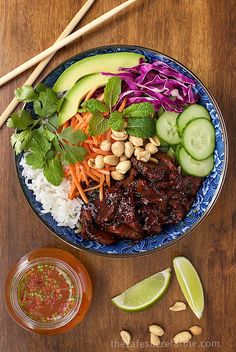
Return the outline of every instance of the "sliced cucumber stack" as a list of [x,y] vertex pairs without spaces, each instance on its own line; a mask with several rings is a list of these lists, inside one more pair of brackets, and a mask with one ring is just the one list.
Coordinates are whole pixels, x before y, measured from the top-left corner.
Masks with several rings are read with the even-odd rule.
[[198,104],[192,104],[194,105],[189,105],[177,118],[176,124],[177,123],[178,132],[181,134],[188,122],[196,118],[201,118],[201,117],[211,120],[211,118],[207,110],[202,106]]
[[188,154],[192,157],[197,160],[203,160],[208,158],[214,152],[215,144],[215,132],[214,127],[210,121],[204,118],[197,118],[187,123],[183,131],[182,140],[183,145]]
[[200,161],[194,159],[187,153],[183,147],[181,147],[178,152],[178,162],[180,163],[182,170],[188,174],[193,176],[204,177],[208,175],[212,170],[214,166],[214,159],[213,155],[204,160]]
[[184,172],[192,176],[205,177],[211,172],[214,166],[214,156],[213,156],[215,145],[215,130],[208,112],[204,107],[198,104],[193,104],[188,107],[180,114],[165,111],[158,119],[156,125],[157,136],[169,146],[167,153],[171,157],[176,159]]
[[156,124],[156,128],[157,134],[162,140],[171,145],[179,144],[181,141],[178,133],[176,124],[176,120],[178,116],[178,113],[166,111],[159,117]]

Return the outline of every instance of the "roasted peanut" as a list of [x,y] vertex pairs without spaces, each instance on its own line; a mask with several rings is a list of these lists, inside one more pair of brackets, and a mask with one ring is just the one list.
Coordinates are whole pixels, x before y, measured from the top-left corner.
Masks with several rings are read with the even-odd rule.
[[157,153],[158,149],[157,146],[151,143],[147,143],[145,147],[146,151],[147,151],[151,154],[153,154]]
[[122,141],[127,139],[128,137],[128,135],[126,131],[116,131],[112,130],[112,134],[111,135],[112,139],[119,141]]
[[126,175],[124,175],[117,171],[112,171],[111,174],[111,176],[114,180],[119,181],[123,180],[125,176]]
[[177,344],[183,343],[187,343],[191,340],[192,336],[188,331],[183,331],[179,333],[173,338],[174,343]]
[[161,342],[160,337],[152,333],[150,333],[150,341],[151,345],[156,346],[160,346]]
[[180,302],[178,301],[173,304],[175,305],[172,305],[169,309],[169,310],[174,311],[181,311],[186,310],[186,304],[184,302]]
[[95,159],[94,158],[90,158],[89,160],[88,158],[88,163],[89,167],[94,168],[95,166]]
[[135,147],[134,153],[135,157],[137,157],[137,153],[139,152],[143,152],[146,150],[144,148],[140,147]]
[[125,142],[125,154],[127,158],[131,158],[132,155],[134,151],[134,147],[132,143],[130,141],[126,141],[128,142]]
[[202,328],[198,326],[193,326],[189,328],[190,332],[194,335],[197,336],[202,334]]
[[149,157],[151,158],[149,159],[152,163],[157,164],[158,164],[159,161],[157,161],[159,160],[153,157]]
[[115,141],[117,142],[113,143],[111,147],[112,153],[118,157],[119,157],[123,154],[125,150],[125,146],[123,142],[119,141]]
[[102,141],[100,145],[100,149],[104,151],[110,151],[111,147],[111,143],[107,140],[103,140],[105,141]]
[[135,146],[140,147],[138,146],[143,146],[143,138],[136,137],[132,136],[129,136],[129,141]]
[[151,154],[147,151],[138,151],[136,155],[137,160],[143,161],[145,162],[149,161],[149,160],[151,156]]
[[131,168],[131,164],[130,160],[125,160],[127,161],[122,161],[118,163],[116,167],[116,171],[117,171],[122,174],[124,174]]
[[131,337],[132,339],[130,332],[126,331],[127,330],[122,330],[120,333],[121,338],[126,345],[129,346],[131,342]]
[[149,328],[150,333],[151,333],[158,336],[162,336],[164,335],[164,331],[163,328],[158,325],[152,324],[154,325],[150,325]]
[[149,138],[149,141],[156,146],[160,146],[160,139],[156,136],[151,137],[153,138]]
[[102,169],[104,166],[104,159],[103,161],[104,157],[101,155],[97,155],[95,159],[95,167],[99,169]]
[[105,164],[112,166],[116,166],[119,162],[119,158],[117,156],[113,155],[108,155],[104,156],[104,160],[103,158]]

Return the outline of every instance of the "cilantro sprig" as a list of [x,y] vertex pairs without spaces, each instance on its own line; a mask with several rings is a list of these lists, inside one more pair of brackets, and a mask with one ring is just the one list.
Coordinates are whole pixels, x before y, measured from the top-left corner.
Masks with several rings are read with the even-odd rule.
[[[109,79],[104,91],[104,100],[105,104],[93,98],[82,104],[83,111],[88,111],[92,113],[92,117],[89,122],[89,134],[93,136],[99,135],[105,133],[110,127],[114,130],[118,131],[123,129],[126,121],[127,128],[126,126],[127,133],[133,136],[145,138],[154,136],[155,134],[156,124],[154,116],[154,108],[151,103],[147,102],[132,104],[121,112],[114,110],[114,107],[118,102],[121,91],[121,79],[115,76]],[[104,117],[104,113],[109,114],[109,118]]]
[[15,95],[19,102],[33,103],[34,116],[27,110],[21,110],[12,114],[8,120],[7,125],[10,128],[15,128],[16,132],[11,137],[11,143],[17,155],[22,151],[27,152],[26,159],[27,164],[36,169],[43,169],[44,175],[49,182],[56,186],[60,185],[63,179],[63,165],[72,164],[84,160],[87,152],[80,144],[87,139],[87,135],[80,130],[75,130],[71,127],[65,128],[62,132],[58,132],[58,113],[63,99],[59,99],[54,91],[43,84],[39,84],[35,89],[31,86],[26,85],[21,88],[16,89]]

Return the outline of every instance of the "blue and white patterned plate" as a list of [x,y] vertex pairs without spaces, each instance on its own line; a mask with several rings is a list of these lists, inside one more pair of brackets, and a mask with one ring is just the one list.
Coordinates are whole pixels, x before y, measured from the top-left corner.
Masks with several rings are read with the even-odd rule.
[[96,254],[115,256],[126,256],[146,254],[165,247],[175,242],[194,230],[210,211],[218,198],[220,192],[225,178],[228,159],[228,147],[227,134],[222,115],[218,106],[214,99],[207,89],[193,73],[175,60],[165,55],[150,49],[136,46],[106,46],[89,50],[78,55],[68,60],[60,65],[41,81],[51,88],[64,70],[74,63],[86,57],[107,53],[119,52],[126,51],[139,53],[145,56],[148,61],[160,60],[175,68],[180,72],[194,79],[196,83],[196,89],[200,97],[200,104],[206,107],[210,114],[216,131],[216,145],[214,155],[215,165],[213,170],[210,175],[206,178],[197,194],[194,202],[185,219],[177,224],[166,227],[161,234],[146,238],[136,243],[126,240],[121,241],[114,245],[102,245],[94,241],[89,241],[84,239],[68,227],[59,227],[50,214],[43,214],[41,204],[36,201],[32,191],[27,188],[19,163],[22,155],[16,156],[16,167],[20,183],[27,200],[33,210],[41,221],[57,236],[71,245],[77,248],[89,251]]

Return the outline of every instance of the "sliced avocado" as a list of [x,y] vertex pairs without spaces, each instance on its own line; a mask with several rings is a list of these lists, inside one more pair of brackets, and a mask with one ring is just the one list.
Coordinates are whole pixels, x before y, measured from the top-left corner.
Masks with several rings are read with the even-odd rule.
[[68,90],[73,87],[76,82],[83,77],[95,73],[106,72],[117,73],[120,67],[131,67],[135,66],[139,63],[139,59],[145,57],[139,54],[130,52],[120,52],[118,53],[111,53],[92,56],[88,57],[77,62],[73,64],[64,71],[60,76],[54,85],[53,90],[56,92],[63,92]]
[[102,86],[106,85],[109,78],[110,77],[99,74],[92,74],[81,79],[68,91],[64,98],[64,100],[60,109],[58,122],[60,126],[77,113],[78,108],[82,100],[91,89],[95,89]]

